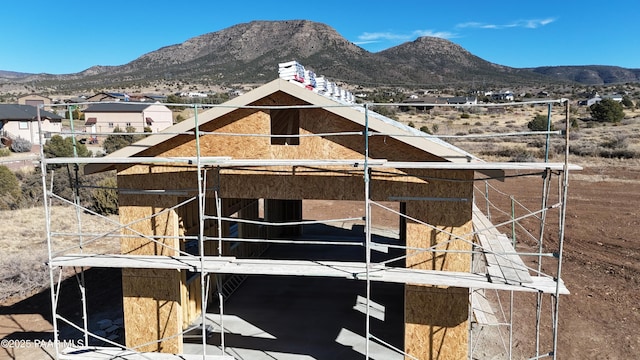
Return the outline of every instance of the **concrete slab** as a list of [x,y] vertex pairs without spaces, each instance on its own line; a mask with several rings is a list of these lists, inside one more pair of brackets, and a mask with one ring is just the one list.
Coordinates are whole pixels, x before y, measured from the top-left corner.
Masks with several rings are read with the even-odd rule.
[[[331,278],[275,276],[249,276],[224,305],[224,317],[219,317],[218,308],[210,308],[206,317],[209,333],[207,339],[207,354],[221,354],[221,323],[225,324],[225,353],[240,359],[356,359],[365,357],[366,305],[362,302],[366,295],[366,283],[362,281]],[[403,284],[371,283],[371,311],[370,324],[371,334],[399,349],[403,349],[404,329],[404,288]],[[291,259],[364,261],[364,248],[358,247],[292,245],[273,245],[263,256],[274,259]],[[325,236],[352,242],[356,238],[365,239],[360,227],[346,229],[321,225],[305,227],[303,236]],[[370,341],[369,355],[371,359],[404,359],[400,353],[376,341]],[[202,354],[201,337],[197,331],[185,338],[184,353]],[[398,252],[391,251],[387,253],[375,253],[375,261],[398,256]],[[377,240],[388,243],[398,243],[397,239],[375,235]]]

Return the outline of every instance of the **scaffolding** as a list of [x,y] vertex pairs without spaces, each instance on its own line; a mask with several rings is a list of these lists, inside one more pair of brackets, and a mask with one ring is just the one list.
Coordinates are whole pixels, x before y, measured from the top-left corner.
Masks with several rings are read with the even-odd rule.
[[[91,267],[121,268],[176,269],[200,274],[200,289],[215,288],[215,295],[201,290],[201,321],[172,336],[182,336],[199,329],[201,349],[199,354],[177,354],[176,359],[233,359],[225,343],[224,305],[229,292],[225,290],[224,278],[215,274],[229,274],[237,276],[262,275],[314,276],[353,279],[366,283],[366,296],[362,299],[365,315],[365,341],[363,354],[366,359],[374,358],[372,346],[386,348],[401,357],[416,359],[401,348],[387,342],[372,332],[370,322],[376,305],[371,299],[371,282],[385,282],[467,288],[469,292],[469,359],[477,359],[480,348],[499,338],[503,346],[499,352],[509,359],[514,357],[514,332],[521,323],[514,324],[514,299],[518,293],[532,293],[535,298],[535,318],[529,323],[535,327],[534,351],[526,356],[535,359],[549,357],[555,359],[558,348],[559,296],[569,293],[561,278],[569,171],[581,169],[569,163],[569,102],[565,99],[501,104],[502,107],[547,106],[550,120],[553,104],[564,106],[566,130],[454,136],[458,138],[498,138],[508,136],[541,136],[545,138],[545,161],[540,163],[516,162],[398,162],[369,158],[369,139],[373,137],[427,137],[439,142],[441,137],[415,132],[384,133],[369,131],[369,118],[378,115],[370,110],[374,106],[397,106],[401,104],[335,104],[336,107],[358,108],[363,115],[364,131],[297,135],[322,137],[361,136],[365,155],[357,159],[236,159],[229,157],[210,157],[201,155],[200,140],[202,136],[274,137],[268,134],[223,134],[201,130],[200,114],[202,110],[230,105],[164,104],[193,108],[193,131],[175,133],[163,132],[162,136],[189,136],[195,139],[196,157],[122,157],[83,158],[76,156],[65,158],[47,158],[41,148],[41,166],[44,201],[56,359],[101,359],[122,358],[137,359],[174,358],[167,354],[141,352],[89,330],[84,271]],[[161,236],[149,236],[138,231],[129,223],[120,223],[96,213],[79,201],[80,166],[84,164],[177,166],[190,169],[198,175],[194,185],[184,190],[149,188],[111,190],[156,196],[181,195],[182,202],[139,220],[146,220],[197,202],[199,220],[197,233],[193,236],[175,235],[182,240],[188,239],[197,242],[197,254],[178,248],[170,248],[177,256],[152,256],[86,252],[87,245],[115,238],[136,237],[167,248]],[[284,222],[223,216],[218,182],[221,171],[238,169],[274,173],[294,169],[357,176],[362,179],[364,214],[346,218]],[[473,202],[473,229],[471,233],[461,235],[408,216],[384,203],[371,199],[370,179],[376,176],[403,176],[396,169],[474,170],[474,198],[388,198],[392,202],[420,201],[441,202]],[[457,252],[445,249],[447,242],[428,247],[417,248],[375,240],[374,209],[394,214],[404,221],[412,221],[449,236],[451,240],[471,242],[472,267],[466,272],[409,269],[393,265],[417,254]],[[241,243],[314,245],[355,247],[364,250],[364,261],[357,262],[244,258],[223,254],[223,243]],[[223,230],[224,224],[234,222],[266,227],[325,225],[356,223],[364,225],[363,238],[353,241],[337,241],[329,239],[289,239],[226,237]],[[79,305],[84,320],[79,324],[57,313],[63,269],[73,269],[80,289]],[[514,195],[501,191],[498,182],[511,178],[542,178],[541,193],[537,209],[520,202]],[[55,201],[68,205],[77,216],[78,232],[61,234],[52,229],[51,203]],[[66,198],[55,193],[49,165],[69,164],[75,168],[73,198]],[[59,352],[59,330],[62,324],[82,332],[85,347],[69,347]],[[210,294],[217,298],[219,342],[213,352],[208,340],[212,324],[206,320]],[[90,213],[113,225],[112,230],[101,234],[84,227],[80,220],[81,212]],[[565,145],[563,162],[549,163],[550,137],[562,137]],[[59,236],[76,237],[76,246],[59,249],[54,246]],[[381,249],[394,249],[403,253],[374,261],[372,254]],[[274,108],[263,106],[233,106],[237,110],[266,111]],[[209,257],[204,251],[206,242],[216,244],[218,254]],[[306,105],[277,108],[321,109],[327,106]],[[71,132],[62,134],[74,138],[82,134],[75,130],[71,120]],[[216,229],[214,237],[207,232],[204,225],[212,223]],[[488,338],[486,329],[496,329],[498,337]],[[210,197],[215,199],[213,211],[204,201]],[[552,227],[549,221],[551,212],[558,214]],[[550,315],[543,314],[544,306],[550,306]],[[492,105],[463,105],[467,108]],[[508,175],[488,176],[504,171]],[[107,346],[88,346],[100,342]],[[549,236],[557,238],[549,244]],[[430,104],[435,107],[450,105]]]

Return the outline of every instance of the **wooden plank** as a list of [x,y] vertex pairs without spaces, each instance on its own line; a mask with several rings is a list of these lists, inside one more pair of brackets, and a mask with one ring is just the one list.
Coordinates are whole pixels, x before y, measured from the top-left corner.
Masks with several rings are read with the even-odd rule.
[[472,310],[478,324],[485,325],[493,325],[498,323],[497,319],[491,305],[482,290],[478,289],[473,291],[472,296]]
[[[498,262],[494,253],[484,251],[485,258],[486,262],[486,270],[488,275],[492,278],[502,278],[503,276],[502,272],[500,269]],[[478,234],[477,236],[481,245],[485,250],[489,246],[487,236],[483,234]]]
[[487,263],[487,273],[492,281],[504,281],[516,284],[521,283],[528,283],[532,282],[531,277],[526,266],[522,260],[517,254],[508,237],[500,233],[486,216],[474,205],[472,213],[472,217],[477,239],[483,249]]
[[[504,235],[497,236],[497,241],[503,249],[505,255],[501,256],[504,261],[502,265],[503,269],[509,269],[510,273],[515,275],[522,283],[531,282],[531,277],[528,271],[526,266],[520,257],[516,253],[515,255],[515,250],[512,245],[511,240]],[[510,255],[509,252],[513,252]]]
[[495,228],[495,226],[474,203],[472,211],[472,220],[474,228],[474,231],[483,233],[484,234],[491,234],[496,235],[500,234],[499,230]]
[[521,281],[517,273],[513,270],[512,265],[510,261],[506,259],[505,255],[505,250],[501,241],[499,241],[499,236],[487,236],[490,251],[494,252],[495,258],[502,273],[503,279],[508,282],[520,283]]
[[[367,280],[367,275],[366,263],[357,262],[253,259],[236,259],[228,257],[218,257],[212,256],[204,258],[204,272],[213,273],[255,275],[292,276],[333,277],[357,280]],[[556,283],[551,277],[532,277],[531,283],[511,283],[499,278],[493,279],[489,283],[485,274],[464,272],[387,267],[382,265],[372,264],[369,268],[369,277],[371,281],[470,288],[477,288],[533,292],[556,293]],[[153,262],[147,257],[112,255],[94,255],[80,254],[57,257],[52,260],[52,265],[81,266],[142,268],[149,268],[153,266]],[[172,261],[178,269],[186,266],[198,272],[202,269],[199,257],[180,256],[168,257],[157,256],[159,262],[164,269]],[[561,279],[559,287],[559,294],[570,294]],[[119,261],[109,261],[110,256]]]
[[[463,163],[441,162],[407,162],[389,161],[380,165],[376,164],[371,167],[394,168],[409,168],[413,169],[422,168],[427,169],[470,170],[478,171],[485,170],[543,170],[548,169],[560,171],[564,169],[564,163],[541,163],[525,162],[521,163],[515,162],[469,162]],[[580,165],[568,164],[568,170],[575,171],[579,171],[583,169]]]
[[59,357],[60,360],[106,360],[111,359],[134,360],[220,360],[234,360],[235,358],[229,355],[206,355],[206,356],[194,354],[175,354],[147,352],[141,353],[121,349],[113,347],[68,347],[63,349]]
[[[70,254],[53,258],[51,262],[52,266],[96,267],[115,268],[159,269],[166,269],[189,270],[195,272],[199,272],[199,258],[194,256],[164,256],[142,255],[99,254]],[[235,259],[234,257],[226,257],[211,256],[206,257],[207,267],[212,272],[216,269],[220,268],[221,264],[229,262]]]

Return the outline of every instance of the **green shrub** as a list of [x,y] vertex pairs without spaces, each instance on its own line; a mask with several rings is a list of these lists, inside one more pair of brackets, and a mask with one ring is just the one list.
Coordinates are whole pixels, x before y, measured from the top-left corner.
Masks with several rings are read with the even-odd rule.
[[421,131],[428,134],[432,134],[432,133],[428,126],[425,125],[420,127],[420,131]]
[[625,95],[626,96],[623,96],[621,104],[625,107],[628,108],[632,108],[634,107],[634,103],[633,102],[629,96]]
[[624,117],[624,112],[622,104],[614,100],[608,99],[604,99],[590,106],[590,110],[592,118],[596,121],[601,122],[608,122],[617,123],[621,121]]
[[133,127],[127,127],[124,135],[121,128],[117,127],[113,129],[114,134],[107,136],[103,143],[103,148],[105,153],[109,154],[130,145],[135,142],[145,137],[144,135],[140,135],[132,134],[137,130]]
[[[64,157],[74,157],[74,146],[72,137],[68,137],[64,138],[59,135],[53,135],[45,144],[43,150],[44,153],[47,158]],[[76,151],[78,157],[88,157],[92,156],[92,152],[83,144],[77,141],[75,145]]]
[[463,119],[469,119],[471,117],[469,113],[462,113],[460,117]]
[[608,149],[613,149],[618,150],[627,149],[628,145],[628,136],[621,134],[617,134],[614,138],[602,143],[601,146]]
[[[52,184],[51,190],[55,194],[69,201],[73,201],[74,197],[74,190],[76,185],[75,170],[72,165],[63,165],[60,167],[48,171],[46,175],[47,191]],[[27,173],[23,172],[16,173],[21,185],[22,197],[20,204],[21,207],[26,207],[41,206],[43,201],[42,186],[42,178],[40,169],[38,166],[35,171]],[[78,180],[78,184],[79,188],[77,194],[79,197],[79,204],[84,207],[91,209],[93,208],[93,190],[99,182],[109,177],[113,177],[113,173],[108,172],[82,176]],[[67,204],[58,200],[54,199],[54,204]],[[51,178],[53,175],[53,182]]]
[[15,174],[6,166],[0,165],[0,210],[6,210],[13,209],[17,207],[21,197],[21,191],[19,182]]
[[[527,123],[527,127],[532,131],[547,131],[548,126],[549,124],[547,115],[546,115],[539,114],[534,117],[534,119]],[[552,122],[549,127],[550,130],[556,130]]]
[[633,159],[639,157],[638,153],[630,149],[601,149],[598,156],[605,158],[628,159]]
[[3,147],[1,148],[0,149],[0,157],[4,157],[12,155],[11,154],[11,150],[10,152],[9,148]]
[[578,130],[579,128],[579,124],[577,119],[573,117],[571,117],[570,120],[570,125],[571,129]]
[[523,147],[504,147],[492,152],[484,152],[485,155],[492,155],[509,158],[509,162],[531,162],[535,161],[534,154],[530,151]]
[[592,143],[578,143],[580,144],[573,145],[569,147],[569,150],[570,154],[578,156],[596,156],[598,153],[598,146]]
[[118,213],[118,196],[116,188],[117,188],[117,181],[115,177],[109,177],[95,183],[99,187],[92,191],[92,209],[96,212],[103,215],[116,214]]

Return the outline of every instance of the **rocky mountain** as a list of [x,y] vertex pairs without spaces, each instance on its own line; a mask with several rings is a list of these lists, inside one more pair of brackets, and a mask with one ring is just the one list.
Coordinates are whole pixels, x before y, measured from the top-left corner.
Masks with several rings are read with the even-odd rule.
[[236,83],[265,82],[276,78],[278,63],[296,60],[317,72],[336,80],[341,79],[353,83],[376,82],[387,82],[391,79],[409,80],[409,76],[397,70],[382,57],[367,51],[346,40],[332,28],[324,24],[301,20],[298,21],[257,21],[241,24],[216,32],[205,34],[188,40],[183,43],[165,47],[149,53],[125,65],[114,67],[93,67],[84,71],[83,81],[100,82],[107,76],[111,81],[166,80],[180,79],[190,81],[202,80],[215,82]]
[[376,54],[383,57],[392,65],[401,69],[403,74],[411,74],[414,81],[419,83],[460,82],[470,83],[474,82],[478,83],[482,82],[515,83],[520,84],[530,82],[543,81],[547,82],[551,80],[527,70],[513,68],[492,63],[484,60],[470,53],[460,46],[442,38],[428,37],[421,37],[414,41],[405,43]]
[[32,74],[17,72],[0,70],[0,78],[7,79],[18,79],[26,77],[33,75]]
[[604,66],[592,65],[590,66],[557,66],[532,68],[531,71],[551,77],[586,84],[606,84],[619,83],[640,82],[640,69],[629,69],[613,66]]
[[143,55],[132,62],[119,66],[95,66],[76,74],[19,76],[9,72],[0,72],[3,81],[27,82],[35,86],[48,86],[59,90],[89,89],[95,87],[121,87],[133,84],[150,84],[155,82],[176,80],[199,83],[235,84],[240,83],[262,83],[277,78],[277,63],[296,60],[317,73],[336,81],[342,81],[355,85],[396,85],[435,86],[453,83],[507,85],[576,81],[586,83],[591,81],[616,82],[622,77],[630,79],[640,71],[621,69],[617,71],[587,67],[561,68],[516,69],[487,62],[448,40],[430,37],[423,37],[377,53],[371,53],[345,39],[334,29],[324,24],[303,20],[288,21],[254,21],[192,38],[180,44],[171,45]]

